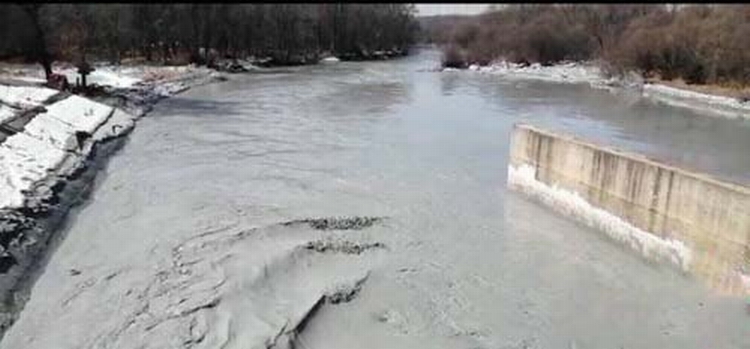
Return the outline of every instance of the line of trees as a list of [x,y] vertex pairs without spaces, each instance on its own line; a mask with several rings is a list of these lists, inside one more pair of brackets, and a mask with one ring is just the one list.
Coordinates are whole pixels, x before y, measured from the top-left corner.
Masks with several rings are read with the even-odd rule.
[[415,7],[405,4],[46,4],[35,3],[31,4],[0,4],[0,59],[20,57],[41,63],[49,75],[52,60],[83,61],[90,59],[106,59],[118,63],[123,60],[136,58],[168,64],[192,62],[204,64],[216,58],[270,57],[275,64],[297,64],[313,60],[324,52],[352,59],[369,57],[376,51],[405,52],[413,41],[417,25],[414,19]]
[[477,16],[470,21],[463,20],[450,27],[450,33],[436,37],[444,43],[445,65],[462,67],[472,63],[486,64],[495,59],[504,59],[516,62],[535,62],[550,64],[565,60],[581,60],[602,59],[612,72],[619,73],[629,69],[639,71],[648,76],[658,76],[664,79],[682,78],[689,83],[709,83],[750,85],[750,5],[739,4],[707,5],[700,4],[676,5],[641,4],[635,5],[594,5],[590,4],[552,5],[509,5],[502,9]]

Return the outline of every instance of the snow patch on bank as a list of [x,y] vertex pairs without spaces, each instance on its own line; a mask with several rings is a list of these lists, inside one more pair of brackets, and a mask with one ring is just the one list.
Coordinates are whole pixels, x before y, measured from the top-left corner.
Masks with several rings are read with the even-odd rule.
[[105,124],[98,128],[92,137],[93,141],[99,142],[118,137],[133,129],[135,126],[135,121],[137,116],[116,108]]
[[682,242],[677,240],[659,238],[655,235],[635,227],[622,219],[607,211],[592,205],[576,193],[554,186],[550,186],[535,179],[536,169],[531,166],[523,164],[517,167],[509,165],[508,170],[508,186],[533,197],[557,211],[571,216],[589,226],[602,231],[611,238],[628,246],[637,251],[646,258],[658,260],[667,260],[685,271],[689,271],[692,254],[691,250]]
[[58,93],[58,91],[53,89],[37,87],[17,86],[12,86],[0,85],[0,103],[16,108],[23,109],[28,109],[38,106],[51,97]]
[[12,76],[13,80],[15,80],[28,83],[42,85],[40,84],[44,84],[48,81],[45,78],[29,76]]
[[24,133],[19,133],[9,138],[0,145],[0,207],[5,208],[21,207],[24,203],[25,193],[32,187],[34,183],[44,178],[50,170],[55,168],[61,164],[65,156],[65,151],[53,145],[49,142],[45,142]]
[[593,64],[584,64],[573,62],[566,63],[549,66],[543,66],[539,63],[535,63],[530,65],[523,65],[505,61],[500,61],[487,66],[481,66],[474,64],[469,66],[469,70],[481,73],[502,76],[507,79],[530,80],[534,80],[558,83],[582,83],[596,85],[606,84],[608,79],[604,78],[599,68]]
[[15,109],[5,105],[0,104],[0,124],[1,124],[11,119],[15,116],[18,111],[18,110]]
[[59,102],[53,104],[47,107],[47,112],[38,117],[48,117],[56,119],[68,125],[71,131],[82,131],[91,134],[98,126],[102,124],[111,113],[113,108],[109,106],[88,100],[88,99],[73,95]]
[[[217,73],[211,69],[194,65],[176,66],[144,66],[122,67],[107,65],[101,65],[96,67],[94,71],[87,75],[87,83],[119,89],[138,89],[152,87],[161,89],[160,94],[169,95],[181,92],[193,85],[186,82],[205,76],[213,76]],[[60,69],[61,74],[65,75],[70,83],[74,83],[80,76],[75,68]],[[251,65],[242,64],[247,69],[258,68]]]
[[196,85],[201,85],[213,80],[222,75],[214,70],[206,67],[198,67],[194,65],[189,66],[169,67],[148,67],[142,70],[137,73],[143,80],[134,87],[141,89],[148,89],[160,97],[167,97],[184,91]]
[[0,208],[13,208],[23,206],[26,195],[35,184],[51,174],[70,156],[79,156],[83,145],[78,138],[81,132],[90,136],[112,114],[113,108],[78,96],[72,96],[47,107],[47,111],[38,115],[25,125],[23,131],[8,137],[0,146]]
[[742,102],[736,98],[706,94],[698,92],[681,89],[660,84],[645,84],[643,87],[643,95],[664,103],[675,106],[696,109],[704,111],[713,112],[727,117],[738,118],[750,118],[750,103],[746,102]]
[[340,59],[336,57],[332,56],[328,56],[330,57],[326,57],[322,59],[321,58],[321,62],[326,63],[333,63],[340,62]]
[[[102,67],[96,67],[94,71],[87,75],[87,84],[96,84],[102,86],[109,86],[117,88],[131,88],[136,84],[140,82],[140,78],[129,76],[134,71],[127,69],[122,69],[112,66],[106,66]],[[59,73],[66,76],[66,77],[71,84],[81,77],[76,68],[68,68],[60,71]]]
[[118,98],[115,102],[119,108],[125,109],[128,113],[139,117],[145,115],[155,103],[164,98],[169,97],[193,87],[202,85],[220,80],[224,75],[213,69],[190,65],[186,66],[143,66],[122,68],[117,71],[121,74],[138,81],[127,87],[119,87],[115,85],[103,85],[104,89],[110,97]]
[[[641,77],[632,72],[624,77],[606,77],[601,68],[594,62],[581,63],[571,62],[547,66],[536,63],[529,65],[523,65],[505,61],[500,61],[487,66],[480,66],[474,63],[468,67],[469,71],[485,74],[496,75],[509,80],[533,80],[554,83],[587,84],[593,88],[601,89],[624,88],[640,90],[642,96],[657,101],[674,106],[687,108],[733,118],[750,118],[750,103],[741,101],[735,98],[708,94],[676,88],[660,84],[644,84]],[[442,72],[453,72],[461,70],[453,68],[443,68]]]

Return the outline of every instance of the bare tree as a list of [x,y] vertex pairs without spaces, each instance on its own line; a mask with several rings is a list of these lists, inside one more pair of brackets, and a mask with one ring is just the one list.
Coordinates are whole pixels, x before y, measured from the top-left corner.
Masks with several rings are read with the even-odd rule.
[[21,49],[27,57],[42,64],[47,75],[51,74],[51,64],[54,56],[73,60],[74,53],[80,57],[89,56],[99,59],[105,57],[117,63],[124,56],[169,64],[181,55],[188,57],[194,62],[210,64],[216,53],[224,57],[238,57],[248,55],[274,57],[277,64],[290,64],[307,62],[327,51],[346,58],[367,58],[372,56],[372,52],[385,50],[404,51],[413,42],[416,29],[413,6],[402,4],[339,4],[121,4],[111,5],[87,4],[27,4],[3,5],[1,26],[11,26],[6,20],[17,22],[20,13],[24,20],[20,27],[30,39],[14,37],[9,33],[0,33],[0,56],[13,54]]
[[27,15],[30,23],[34,41],[29,46],[29,54],[42,65],[44,70],[46,79],[49,79],[52,74],[52,59],[47,49],[46,39],[41,20],[41,11],[45,5],[37,3],[27,3],[19,5]]

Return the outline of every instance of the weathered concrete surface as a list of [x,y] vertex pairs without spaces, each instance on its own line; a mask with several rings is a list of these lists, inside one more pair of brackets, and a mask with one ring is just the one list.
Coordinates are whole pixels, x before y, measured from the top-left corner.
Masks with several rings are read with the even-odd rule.
[[561,189],[578,195],[594,207],[603,209],[639,229],[667,241],[681,241],[690,251],[688,270],[706,279],[712,287],[734,294],[747,293],[750,288],[748,274],[750,270],[750,189],[741,185],[719,181],[707,175],[658,162],[639,155],[625,152],[518,123],[513,130],[510,160],[511,171],[524,166],[532,166],[535,180],[557,190]]

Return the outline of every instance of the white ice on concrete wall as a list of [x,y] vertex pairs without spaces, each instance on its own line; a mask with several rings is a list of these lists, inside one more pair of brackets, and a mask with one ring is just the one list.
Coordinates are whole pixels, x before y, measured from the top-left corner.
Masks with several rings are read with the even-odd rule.
[[635,227],[621,218],[607,211],[592,205],[576,193],[554,186],[550,186],[535,179],[535,169],[531,166],[523,164],[517,167],[509,165],[508,172],[508,186],[533,197],[557,211],[571,216],[575,219],[591,227],[602,231],[615,240],[625,244],[648,258],[660,260],[668,260],[685,271],[689,271],[692,252],[681,240],[664,239]]

